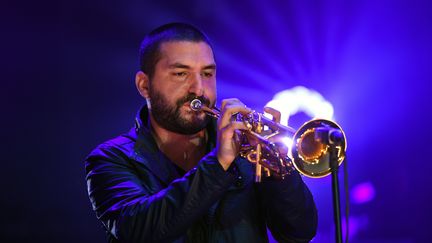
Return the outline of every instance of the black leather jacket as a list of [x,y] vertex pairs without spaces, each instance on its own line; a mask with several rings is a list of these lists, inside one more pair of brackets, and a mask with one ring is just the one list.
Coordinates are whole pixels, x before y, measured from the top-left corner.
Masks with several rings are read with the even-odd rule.
[[173,164],[158,148],[152,136],[148,124],[148,111],[145,106],[138,114],[135,127],[129,133],[108,141],[97,147],[86,159],[85,164],[88,192],[94,211],[105,227],[111,242],[268,242],[266,226],[270,229],[275,239],[282,242],[308,242],[315,236],[317,225],[317,214],[312,195],[296,171],[282,181],[268,179],[260,183],[253,183],[253,165],[243,158],[236,158],[228,170],[224,171],[217,159],[213,150],[215,143],[215,130],[213,126],[208,126],[209,139],[208,148],[209,152],[194,169],[181,176]]

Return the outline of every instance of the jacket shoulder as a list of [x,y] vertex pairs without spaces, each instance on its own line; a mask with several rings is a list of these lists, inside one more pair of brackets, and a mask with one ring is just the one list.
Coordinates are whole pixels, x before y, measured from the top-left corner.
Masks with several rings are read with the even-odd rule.
[[91,151],[85,160],[87,166],[89,162],[97,160],[106,160],[114,162],[125,161],[129,159],[133,151],[136,140],[128,134],[124,134],[117,137],[108,140],[99,145]]

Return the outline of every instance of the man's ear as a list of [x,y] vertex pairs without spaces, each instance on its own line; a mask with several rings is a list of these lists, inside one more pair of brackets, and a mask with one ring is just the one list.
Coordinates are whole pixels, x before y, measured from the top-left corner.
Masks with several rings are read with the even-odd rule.
[[137,89],[141,95],[143,97],[147,99],[150,97],[149,94],[149,80],[148,75],[141,71],[138,71],[136,74],[135,82]]

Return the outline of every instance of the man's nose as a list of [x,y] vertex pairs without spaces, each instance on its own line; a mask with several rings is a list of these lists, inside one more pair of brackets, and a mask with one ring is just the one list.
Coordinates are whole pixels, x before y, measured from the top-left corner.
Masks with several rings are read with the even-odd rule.
[[191,78],[191,82],[189,90],[190,93],[194,93],[197,96],[202,96],[204,92],[203,87],[203,82],[202,78],[200,74],[196,74]]

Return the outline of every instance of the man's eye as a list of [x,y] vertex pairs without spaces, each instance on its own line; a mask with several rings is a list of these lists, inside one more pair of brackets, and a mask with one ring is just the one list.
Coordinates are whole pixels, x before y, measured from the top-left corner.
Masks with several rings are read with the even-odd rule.
[[174,76],[180,77],[184,77],[188,74],[185,72],[176,72],[175,71]]
[[203,76],[209,78],[213,76],[213,73],[211,72],[205,72],[204,71]]

